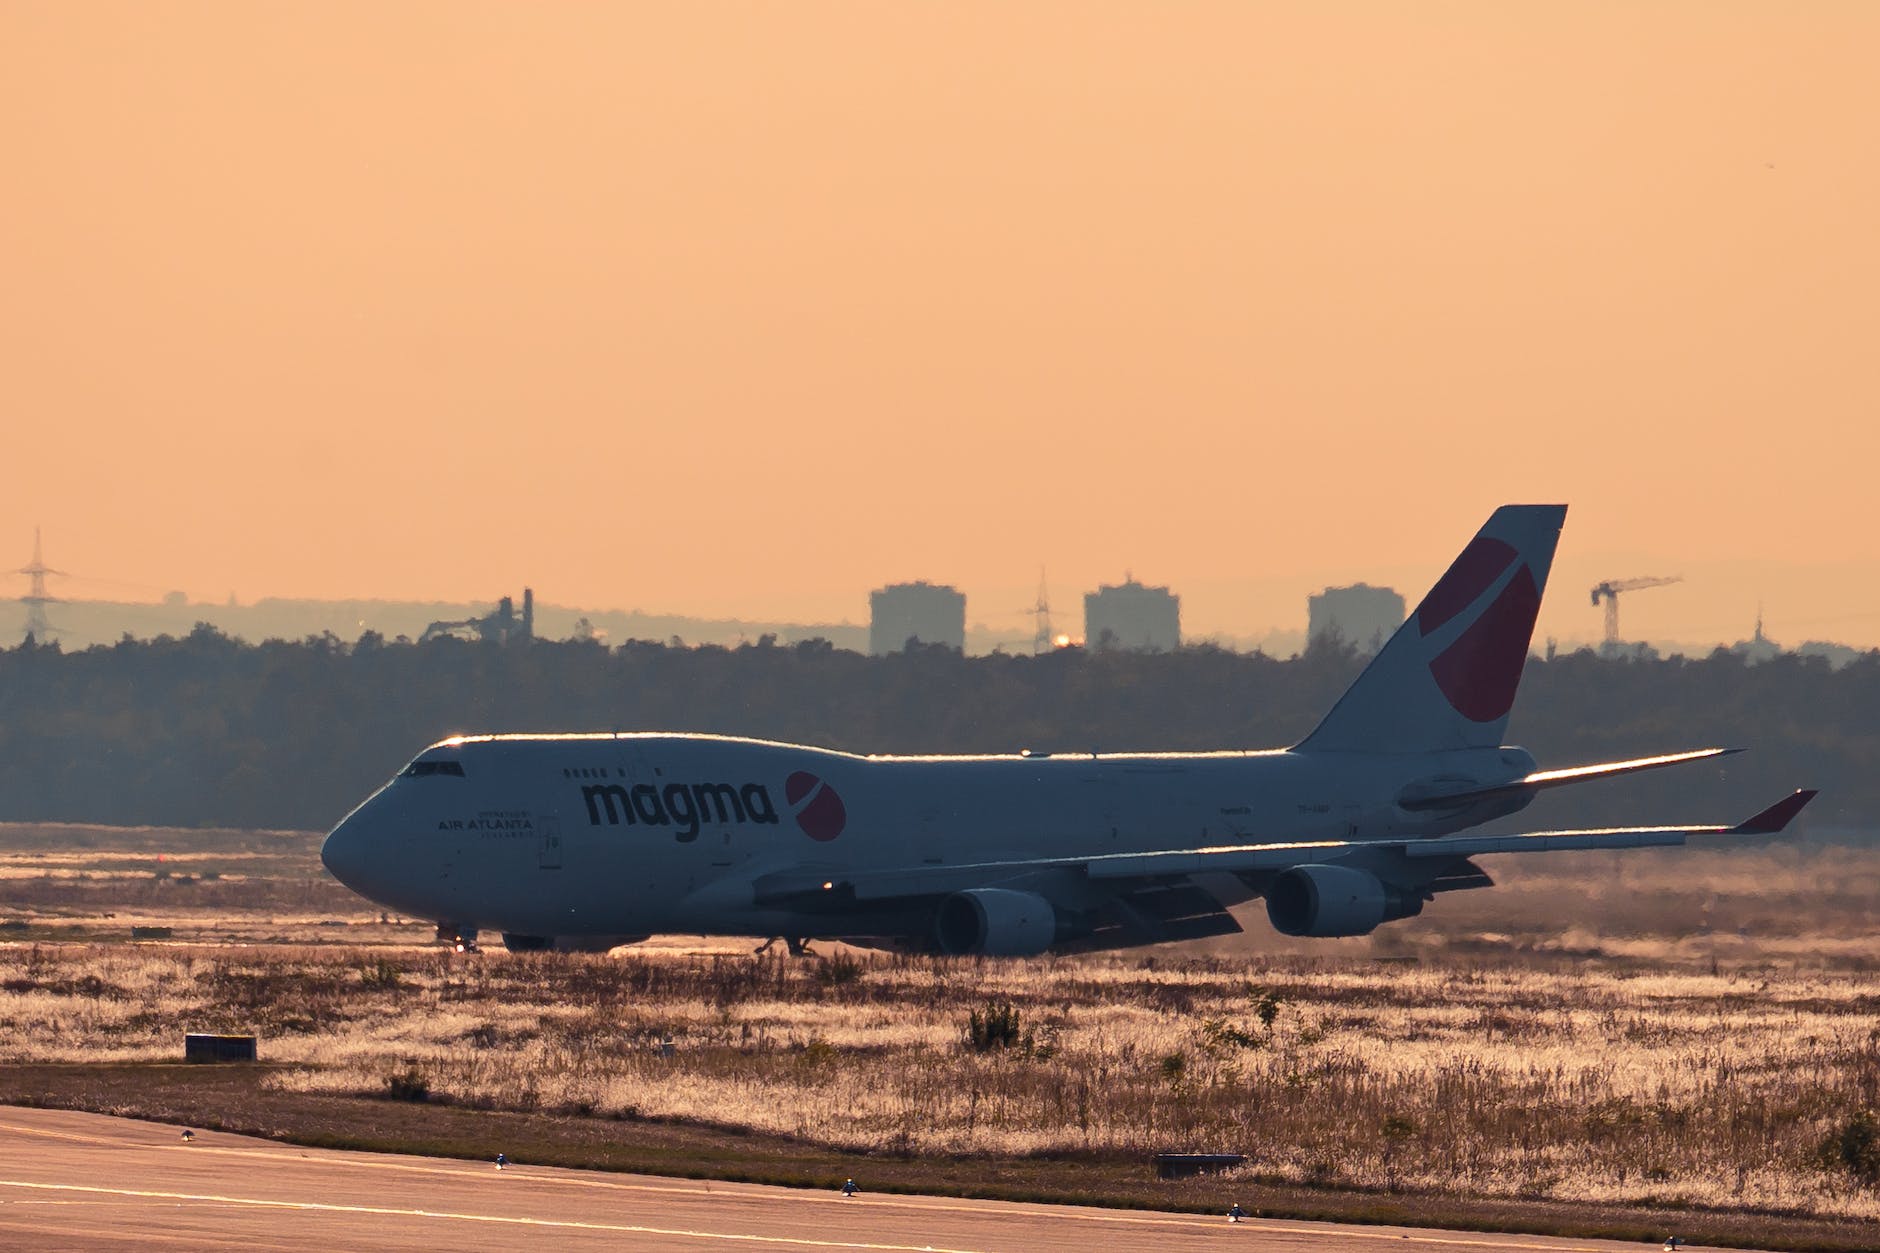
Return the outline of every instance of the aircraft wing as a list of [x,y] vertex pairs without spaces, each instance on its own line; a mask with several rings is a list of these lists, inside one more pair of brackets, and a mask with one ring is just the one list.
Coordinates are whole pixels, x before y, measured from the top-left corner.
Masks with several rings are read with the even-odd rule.
[[1466,784],[1446,786],[1441,782],[1413,787],[1398,798],[1398,804],[1407,811],[1447,809],[1486,799],[1542,790],[1558,786],[1730,755],[1743,750],[1736,748],[1708,748],[1684,752],[1567,768],[1532,772],[1520,778],[1501,783],[1481,786]]
[[1781,833],[1817,793],[1813,790],[1800,790],[1736,825],[1649,826],[1388,840],[1344,840],[1223,845],[1188,849],[1036,859],[1022,859],[856,871],[802,867],[768,873],[750,884],[756,905],[860,902],[946,894],[957,891],[1068,876],[1100,881],[1157,879],[1200,874],[1277,872],[1293,866],[1334,861],[1359,853],[1415,859],[1463,859],[1484,853],[1533,852],[1682,845],[1691,837],[1744,837]]

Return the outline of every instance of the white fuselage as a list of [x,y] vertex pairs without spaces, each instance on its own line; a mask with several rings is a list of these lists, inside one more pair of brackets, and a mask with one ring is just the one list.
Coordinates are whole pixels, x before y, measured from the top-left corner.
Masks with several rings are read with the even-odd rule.
[[1395,803],[1405,787],[1436,778],[1481,781],[1519,777],[1533,760],[1518,748],[1418,754],[1247,752],[911,757],[865,757],[801,746],[717,736],[622,734],[466,737],[434,745],[351,814],[327,840],[326,862],[346,884],[393,909],[461,928],[544,936],[622,935],[670,932],[744,935],[908,935],[928,924],[906,905],[831,917],[755,904],[751,887],[772,872],[945,866],[1023,858],[1143,852],[1257,840],[1396,839],[1446,833],[1506,812],[1406,812]]

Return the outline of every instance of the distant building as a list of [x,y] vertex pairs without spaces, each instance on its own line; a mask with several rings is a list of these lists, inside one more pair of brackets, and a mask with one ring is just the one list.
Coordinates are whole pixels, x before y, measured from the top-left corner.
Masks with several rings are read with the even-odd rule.
[[928,645],[941,645],[963,651],[965,639],[965,596],[954,588],[919,581],[885,587],[871,592],[870,654],[879,656],[904,650],[911,640]]
[[1392,589],[1361,584],[1330,588],[1309,597],[1307,643],[1308,649],[1323,638],[1335,638],[1353,646],[1362,654],[1376,654],[1406,618],[1405,599]]
[[1085,596],[1085,647],[1094,650],[1173,651],[1180,646],[1179,598],[1166,587],[1147,587],[1131,579],[1120,585],[1106,585]]
[[488,615],[453,621],[434,621],[428,625],[419,642],[446,637],[467,638],[495,644],[527,643],[534,638],[534,605],[532,588],[524,587],[522,612],[518,616],[512,599],[507,596],[501,598],[496,609]]

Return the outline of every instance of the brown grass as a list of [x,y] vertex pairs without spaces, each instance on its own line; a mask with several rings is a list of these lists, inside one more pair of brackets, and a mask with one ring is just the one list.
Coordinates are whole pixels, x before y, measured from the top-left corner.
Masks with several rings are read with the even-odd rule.
[[[607,956],[452,955],[413,944],[429,924],[387,919],[322,876],[313,835],[140,832],[117,847],[42,828],[0,828],[0,864],[18,944],[0,945],[0,1062],[172,1060],[181,1029],[260,1030],[280,1099],[382,1100],[399,1077],[453,1108],[689,1122],[909,1160],[1014,1160],[1059,1154],[1132,1162],[1155,1150],[1232,1150],[1250,1155],[1242,1183],[1364,1190],[1379,1196],[1684,1207],[1880,1221],[1880,1194],[1845,1148],[1863,1110],[1880,1112],[1880,983],[1872,902],[1880,896],[1880,855],[1841,847],[1565,855],[1493,862],[1504,887],[1439,899],[1426,916],[1351,942],[1275,938],[1255,914],[1248,935],[1184,949],[1028,962],[936,961],[839,952],[837,961],[750,957],[747,945],[664,941]],[[996,998],[1018,1013],[1012,1047],[973,1048],[968,1026]],[[181,942],[157,945],[79,942],[123,933],[133,921],[173,925]]]
[[0,936],[30,940],[128,939],[132,926],[163,926],[180,938],[251,941],[360,942],[410,941],[430,933],[429,924],[380,925],[380,911],[330,878],[318,858],[321,834],[306,832],[111,828],[71,824],[0,823]]
[[805,1141],[685,1123],[481,1109],[465,1105],[372,1100],[260,1088],[272,1066],[82,1065],[0,1066],[0,1101],[121,1114],[328,1147],[485,1159],[498,1146],[523,1163],[832,1189],[847,1176],[859,1179],[868,1194],[901,1192],[1218,1213],[1231,1199],[1268,1216],[1497,1232],[1523,1232],[1657,1242],[1671,1229],[1695,1245],[1842,1253],[1873,1249],[1873,1223],[1855,1220],[1616,1206],[1285,1186],[1210,1176],[1161,1181],[1139,1157],[1086,1154],[1051,1157],[902,1157],[845,1153]]
[[[28,945],[0,950],[0,1011],[16,1029],[0,1061],[174,1059],[179,1029],[260,1029],[269,1059],[292,1064],[269,1080],[286,1091],[384,1097],[393,1078],[418,1079],[434,1100],[497,1109],[685,1120],[750,1129],[861,1152],[949,1156],[1228,1150],[1249,1153],[1248,1176],[1261,1180],[1397,1192],[1756,1210],[1880,1219],[1880,1195],[1820,1151],[1856,1110],[1880,1108],[1880,980],[1866,974],[1738,975],[1436,968],[1347,960],[1237,961],[1138,957],[1020,962],[703,956],[451,955],[430,951]],[[1026,1037],[1015,1047],[977,1051],[967,1044],[968,1018],[996,995],[1016,1007]]]

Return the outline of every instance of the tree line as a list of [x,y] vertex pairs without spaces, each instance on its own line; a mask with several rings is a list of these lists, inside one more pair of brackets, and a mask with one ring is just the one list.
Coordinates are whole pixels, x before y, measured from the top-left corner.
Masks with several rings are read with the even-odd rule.
[[[203,624],[189,634],[70,651],[29,644],[0,652],[0,819],[315,829],[328,827],[424,746],[455,732],[670,730],[746,735],[862,752],[1122,751],[1276,747],[1302,739],[1364,665],[1354,652],[1333,646],[1288,659],[1191,646],[1169,654],[1087,653],[969,657],[938,647],[874,658],[812,641],[783,646],[768,638],[736,647],[538,641],[507,647],[449,639],[409,645],[368,634],[246,644]],[[1823,660],[1786,655],[1755,666],[1722,651],[1702,659],[1607,660],[1586,652],[1530,660],[1507,738],[1532,750],[1544,765],[1569,765],[1717,744],[1752,750],[1716,763],[1566,789],[1542,799],[1517,826],[1738,818],[1800,785],[1824,789],[1811,818],[1825,825],[1880,825],[1880,651],[1832,672]]]

